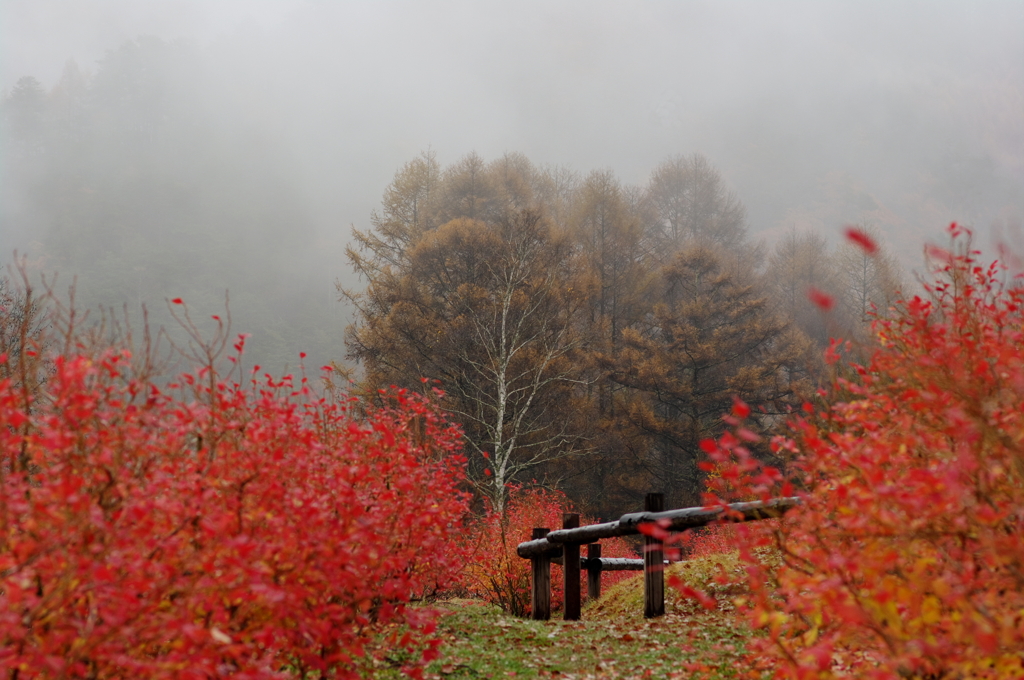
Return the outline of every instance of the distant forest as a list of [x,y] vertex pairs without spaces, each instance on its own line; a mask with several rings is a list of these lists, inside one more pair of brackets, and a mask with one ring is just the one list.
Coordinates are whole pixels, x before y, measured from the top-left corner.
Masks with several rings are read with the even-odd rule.
[[[307,204],[289,173],[294,169],[280,146],[257,134],[241,112],[223,102],[227,94],[205,74],[200,52],[189,44],[142,37],[109,52],[90,76],[69,61],[59,82],[49,91],[31,75],[20,79],[0,104],[5,157],[0,178],[2,220],[12,230],[33,235],[33,268],[43,273],[59,272],[61,291],[78,275],[78,302],[84,306],[110,305],[118,315],[126,302],[137,315],[140,303],[147,303],[155,322],[174,328],[162,301],[179,296],[203,316],[223,312],[227,289],[237,330],[253,334],[248,361],[278,370],[287,364],[295,368],[300,349],[323,361],[331,356],[331,346],[340,342],[341,312],[326,277],[321,290],[316,290],[305,255],[315,249],[315,235]],[[9,264],[12,253],[0,253],[0,263]]]

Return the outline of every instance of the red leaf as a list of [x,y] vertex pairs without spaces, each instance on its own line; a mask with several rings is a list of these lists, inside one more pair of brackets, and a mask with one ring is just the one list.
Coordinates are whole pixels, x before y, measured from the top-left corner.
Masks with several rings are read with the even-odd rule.
[[833,297],[823,291],[814,287],[809,287],[807,291],[807,296],[809,300],[823,311],[828,312],[834,307],[835,302]]
[[739,428],[736,433],[739,438],[745,441],[753,443],[761,441],[761,437],[752,431],[746,428]]
[[676,588],[680,595],[687,598],[697,600],[705,609],[712,610],[717,608],[717,600],[713,597],[702,591],[689,586],[680,579],[670,577],[669,582],[671,586]]
[[642,534],[660,540],[664,540],[670,537],[671,533],[657,523],[653,522],[648,523],[642,523],[637,526],[637,530]]
[[856,245],[869,255],[875,255],[878,251],[878,246],[872,237],[858,227],[852,226],[848,226],[845,230],[845,235],[848,240]]
[[175,298],[170,301],[174,304],[179,305],[183,304],[183,302],[182,298]]
[[925,254],[929,259],[938,261],[945,264],[949,264],[952,260],[952,255],[948,250],[932,244],[927,244],[925,247]]
[[739,418],[747,418],[750,414],[751,410],[749,406],[738,397],[734,395],[733,400],[732,414]]

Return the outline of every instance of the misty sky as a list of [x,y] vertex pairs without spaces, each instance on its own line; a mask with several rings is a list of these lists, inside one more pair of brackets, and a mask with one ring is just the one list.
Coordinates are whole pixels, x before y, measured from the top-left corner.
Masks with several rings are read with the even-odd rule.
[[[609,166],[628,182],[642,183],[653,166],[669,154],[702,151],[721,167],[750,208],[753,230],[771,229],[787,208],[778,199],[829,171],[848,172],[870,185],[904,181],[922,165],[960,155],[993,157],[998,171],[1020,183],[1024,176],[1024,2],[644,2],[484,2],[337,3],[260,0],[3,0],[0,71],[5,89],[28,73],[52,87],[69,57],[89,71],[107,50],[140,35],[189,39],[222,54],[225,73],[251,102],[257,122],[284,138],[316,181],[337,186],[328,201],[338,223],[362,222],[397,166],[431,145],[446,162],[474,150],[489,159],[506,151],[522,151],[536,162],[569,165],[582,171]],[[261,84],[285,85],[293,99],[260,100]]]
[[[567,165],[581,172],[610,168],[626,183],[643,184],[654,167],[671,154],[704,152],[747,205],[751,232],[769,239],[792,228],[824,230],[830,238],[865,205],[905,263],[916,264],[923,240],[941,238],[941,228],[953,219],[1012,231],[1024,215],[1024,2],[525,2],[351,2],[259,0],[0,0],[0,87],[7,91],[25,74],[52,88],[69,58],[90,72],[107,51],[141,35],[192,41],[204,53],[202,78],[219,93],[205,105],[278,155],[305,203],[314,231],[307,267],[322,275],[326,297],[334,278],[350,279],[342,251],[350,225],[364,226],[399,166],[430,147],[445,165],[474,150],[488,160],[510,151],[524,152],[536,164]],[[5,254],[34,238],[9,225],[0,242]]]

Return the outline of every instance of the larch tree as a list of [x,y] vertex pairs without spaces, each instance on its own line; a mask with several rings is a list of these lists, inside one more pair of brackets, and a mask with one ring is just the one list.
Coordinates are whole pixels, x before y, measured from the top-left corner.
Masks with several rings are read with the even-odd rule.
[[398,268],[406,262],[406,250],[429,230],[438,227],[436,213],[436,190],[439,183],[441,170],[433,153],[428,152],[411,161],[401,168],[385,191],[380,210],[371,212],[372,230],[364,231],[353,229],[353,236],[356,246],[347,248],[347,256],[359,275],[367,277],[380,275],[387,264]]
[[652,174],[647,189],[647,196],[667,247],[672,253],[688,240],[700,240],[727,245],[745,238],[746,209],[736,195],[728,189],[720,173],[704,155],[696,153],[689,156],[675,156],[661,164]]
[[895,257],[881,246],[881,235],[876,227],[859,225],[854,228],[866,236],[875,248],[870,251],[853,243],[847,242],[838,247],[835,258],[842,287],[840,298],[850,321],[856,324],[856,329],[864,332],[877,315],[885,315],[886,311],[895,301],[904,284],[899,263]]
[[590,383],[585,394],[593,453],[584,460],[569,460],[557,471],[562,480],[570,480],[591,509],[599,514],[612,513],[636,503],[632,493],[623,493],[623,481],[633,474],[629,448],[616,421],[617,404],[627,399],[624,387],[608,379],[599,362],[600,357],[618,357],[623,330],[637,325],[650,308],[649,294],[658,268],[646,221],[634,194],[609,171],[597,171],[589,174],[577,187],[567,228],[581,260],[580,286],[586,290],[586,306],[580,321],[588,338],[586,357]]
[[629,401],[621,416],[622,427],[648,442],[647,451],[639,455],[649,484],[658,484],[667,490],[666,502],[675,507],[700,503],[704,474],[697,466],[703,458],[699,442],[722,433],[722,415],[728,413],[735,396],[755,407],[755,424],[764,433],[813,386],[807,375],[810,361],[809,343],[773,313],[768,302],[742,267],[730,261],[729,254],[714,246],[694,244],[681,251],[660,273],[658,284],[660,301],[640,328],[624,330],[621,354],[605,362],[609,378],[640,396]]
[[[599,171],[590,174],[580,186],[569,229],[583,260],[589,292],[586,321],[591,338],[591,349],[616,356],[622,331],[636,323],[645,314],[644,295],[650,285],[656,265],[648,252],[645,232],[640,217],[628,202],[624,189],[610,171]],[[611,409],[610,392],[602,381],[598,386],[598,410],[602,416]]]
[[539,204],[544,205],[549,217],[557,224],[563,224],[567,222],[574,209],[578,195],[581,181],[579,173],[565,166],[546,167],[538,172],[534,180],[534,196]]
[[478,220],[492,220],[503,214],[505,207],[496,178],[482,158],[475,153],[470,153],[444,171],[441,186],[441,204],[438,209],[441,223],[460,217]]
[[825,239],[816,232],[798,232],[794,229],[781,238],[769,255],[764,277],[765,286],[771,297],[775,311],[800,329],[822,349],[828,346],[830,338],[848,325],[839,316],[845,311],[841,309],[830,310],[827,315],[809,299],[809,291],[820,291],[834,298],[842,292],[844,286],[836,260]]

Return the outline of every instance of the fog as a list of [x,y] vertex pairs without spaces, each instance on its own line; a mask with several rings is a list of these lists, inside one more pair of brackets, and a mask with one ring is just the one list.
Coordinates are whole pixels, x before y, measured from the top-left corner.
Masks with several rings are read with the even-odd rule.
[[[235,330],[251,332],[254,355],[278,367],[309,350],[315,363],[342,358],[347,309],[337,299],[334,282],[359,286],[343,255],[351,225],[364,227],[397,168],[429,148],[444,165],[474,151],[487,160],[520,151],[536,164],[612,170],[627,184],[643,185],[656,165],[672,154],[702,152],[717,166],[747,207],[750,232],[768,242],[791,229],[816,229],[832,240],[846,222],[875,224],[908,269],[918,265],[925,240],[940,241],[943,227],[954,220],[974,225],[984,240],[1018,233],[1024,212],[1024,2],[506,2],[354,3],[230,0],[2,0],[0,7],[0,81],[6,101],[22,77],[34,76],[51,98],[73,59],[91,88],[99,88],[119,49],[125,65],[159,53],[161,67],[156,94],[127,105],[142,131],[114,119],[101,139],[69,161],[57,137],[27,149],[6,135],[0,203],[0,262],[7,263],[16,248],[40,271],[59,270],[64,281],[77,274],[83,301],[163,309],[164,299],[183,295],[201,315],[216,313],[225,288],[230,289]],[[126,40],[148,48],[125,52]]]

